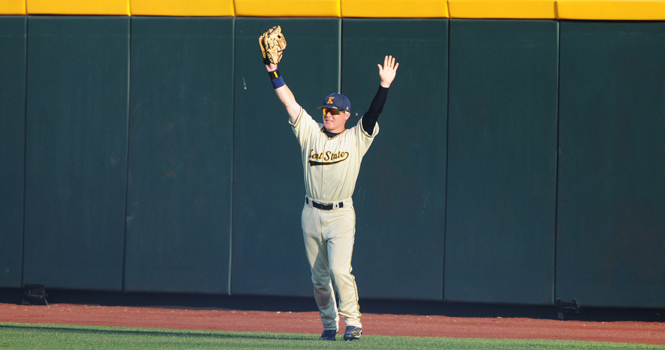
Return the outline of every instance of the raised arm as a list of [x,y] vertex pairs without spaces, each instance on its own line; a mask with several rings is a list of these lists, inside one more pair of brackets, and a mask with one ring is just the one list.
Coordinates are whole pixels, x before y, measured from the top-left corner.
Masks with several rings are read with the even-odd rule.
[[384,61],[384,65],[382,66],[378,63],[380,80],[380,86],[367,112],[362,116],[362,125],[364,131],[372,136],[375,125],[387,99],[388,91],[390,86],[396,75],[396,71],[399,65],[392,56],[385,56]]
[[293,94],[286,84],[283,81],[283,79],[279,73],[277,64],[266,64],[266,68],[271,78],[276,93],[278,97],[285,107],[289,116],[290,124],[295,124],[299,115],[301,110],[301,106],[297,103]]

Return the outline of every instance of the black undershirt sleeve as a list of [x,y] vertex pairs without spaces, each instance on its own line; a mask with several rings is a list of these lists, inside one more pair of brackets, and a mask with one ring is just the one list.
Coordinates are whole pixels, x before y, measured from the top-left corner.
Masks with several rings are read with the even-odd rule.
[[372,136],[374,128],[379,116],[382,111],[387,98],[389,88],[385,88],[380,86],[367,112],[363,115],[362,120],[362,126],[366,133]]

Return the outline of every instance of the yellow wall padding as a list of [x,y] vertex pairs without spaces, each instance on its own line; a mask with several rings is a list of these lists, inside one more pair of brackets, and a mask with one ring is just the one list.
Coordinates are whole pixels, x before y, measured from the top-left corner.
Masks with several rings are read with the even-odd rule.
[[130,0],[131,15],[175,16],[223,16],[227,17],[235,15],[233,0]]
[[236,16],[278,17],[340,17],[340,0],[235,0],[235,10]]
[[129,0],[27,0],[27,10],[28,14],[55,14],[78,15],[129,15]]
[[665,20],[665,0],[0,0],[0,15],[52,14],[79,15],[143,15],[166,16],[225,16],[288,17],[350,17],[373,18],[488,18],[598,20]]
[[450,15],[451,18],[485,18],[528,19],[556,19],[556,0],[448,0]]
[[343,17],[393,18],[448,18],[448,6],[446,0],[341,0],[341,12]]
[[665,1],[661,0],[558,0],[558,15],[559,19],[596,20],[665,20]]
[[0,15],[26,15],[26,0],[0,0]]

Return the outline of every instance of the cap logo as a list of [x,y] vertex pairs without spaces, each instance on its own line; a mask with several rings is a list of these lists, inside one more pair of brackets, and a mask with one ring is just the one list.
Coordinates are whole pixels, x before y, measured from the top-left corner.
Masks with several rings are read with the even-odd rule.
[[333,99],[335,98],[334,96],[330,96],[328,99],[327,104],[333,104]]

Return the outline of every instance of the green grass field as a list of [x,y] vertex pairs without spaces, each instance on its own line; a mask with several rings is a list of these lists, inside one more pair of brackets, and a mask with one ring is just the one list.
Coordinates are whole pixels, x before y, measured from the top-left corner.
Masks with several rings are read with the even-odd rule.
[[309,334],[266,333],[176,330],[114,327],[34,324],[0,323],[0,349],[319,349],[323,348],[366,349],[665,349],[663,346],[639,345],[616,343],[534,340],[498,340],[416,337],[364,336],[359,341],[343,342],[340,335],[337,342],[324,342],[316,340],[317,335]]

